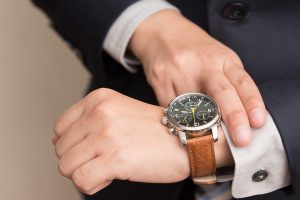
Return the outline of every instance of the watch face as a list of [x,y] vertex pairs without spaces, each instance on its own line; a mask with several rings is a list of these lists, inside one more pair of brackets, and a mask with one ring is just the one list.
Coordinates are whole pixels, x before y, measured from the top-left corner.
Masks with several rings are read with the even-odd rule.
[[168,109],[167,114],[172,123],[176,126],[189,130],[195,130],[202,127],[208,127],[219,118],[219,111],[217,106],[215,102],[209,97],[205,95],[198,93],[188,93],[190,94],[185,94],[178,97],[171,102]]

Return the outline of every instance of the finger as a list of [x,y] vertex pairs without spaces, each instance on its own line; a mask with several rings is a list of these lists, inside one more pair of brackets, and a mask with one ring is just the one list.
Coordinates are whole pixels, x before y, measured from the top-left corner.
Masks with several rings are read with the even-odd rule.
[[84,101],[83,99],[79,101],[66,110],[59,118],[56,123],[54,128],[54,132],[57,137],[61,137],[70,126],[81,117],[84,112],[84,105],[83,101]]
[[103,157],[96,157],[96,158],[88,162],[76,169],[72,175],[72,179],[74,183],[81,191],[90,195],[91,195],[102,189],[111,183],[114,178],[114,166],[108,161],[103,159]]
[[227,78],[222,75],[218,75],[220,76],[216,76],[212,79],[207,80],[205,85],[205,89],[208,95],[212,96],[219,106],[221,110],[222,117],[236,146],[245,146],[249,144],[251,139],[250,127],[248,119],[247,114],[239,97],[236,91]]
[[59,138],[58,136],[54,135],[54,137],[52,139],[52,144],[55,146]]
[[93,195],[106,187],[112,183],[111,181],[109,182],[108,182],[101,184],[95,188],[87,192],[86,194],[91,195]]
[[186,93],[197,92],[201,91],[200,84],[195,84],[197,83],[193,80],[188,78],[186,79],[181,79],[177,81],[174,85],[175,91],[175,95],[178,96]]
[[56,123],[54,130],[55,134],[59,137],[61,137],[69,127],[83,115],[85,111],[87,112],[91,110],[100,103],[102,102],[102,100],[112,95],[112,94],[116,94],[116,92],[110,89],[102,88],[100,88],[88,94],[87,96],[76,103],[64,112]]
[[264,103],[260,93],[254,81],[244,69],[240,67],[230,67],[225,72],[225,74],[236,89],[237,92],[246,110],[251,126],[257,128],[262,127],[266,120],[266,111]]
[[171,84],[170,86],[158,87],[154,87],[155,94],[159,104],[160,105],[164,107],[168,106],[168,105],[172,99],[173,100],[176,96],[174,87]]
[[59,163],[59,170],[62,175],[70,178],[76,168],[93,159],[97,156],[101,155],[95,151],[95,147],[92,142],[89,141],[89,138],[87,138],[81,142],[77,145],[68,151],[60,158]]
[[66,133],[61,136],[56,143],[56,155],[57,155],[59,159],[63,154],[86,138],[89,132],[95,129],[95,124],[92,123],[92,121],[88,115],[85,115],[83,118],[78,121],[72,124],[66,131]]

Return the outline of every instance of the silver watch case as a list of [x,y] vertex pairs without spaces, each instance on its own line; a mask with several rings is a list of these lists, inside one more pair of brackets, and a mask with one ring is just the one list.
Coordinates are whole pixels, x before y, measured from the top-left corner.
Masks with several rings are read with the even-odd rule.
[[[165,110],[165,115],[162,120],[162,123],[167,126],[168,126],[169,130],[170,133],[178,136],[179,137],[182,144],[187,144],[187,139],[196,137],[200,137],[205,135],[212,134],[213,138],[215,142],[218,140],[218,133],[217,129],[220,124],[221,118],[221,113],[219,108],[216,102],[210,97],[204,94],[200,93],[187,93],[177,97],[170,102],[168,106]],[[196,127],[190,127],[184,126],[173,121],[171,117],[169,115],[169,109],[172,104],[173,103],[183,96],[187,96],[185,95],[200,95],[205,97],[211,100],[216,105],[217,109],[217,113],[215,117],[208,123],[204,125]],[[211,130],[211,133],[208,131]]]

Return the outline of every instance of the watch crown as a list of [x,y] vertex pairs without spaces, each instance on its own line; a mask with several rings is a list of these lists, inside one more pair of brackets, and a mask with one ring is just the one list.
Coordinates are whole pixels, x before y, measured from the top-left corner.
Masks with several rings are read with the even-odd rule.
[[168,125],[168,119],[165,115],[162,119],[162,124],[166,126]]
[[165,108],[164,111],[165,115],[168,111],[168,108]]

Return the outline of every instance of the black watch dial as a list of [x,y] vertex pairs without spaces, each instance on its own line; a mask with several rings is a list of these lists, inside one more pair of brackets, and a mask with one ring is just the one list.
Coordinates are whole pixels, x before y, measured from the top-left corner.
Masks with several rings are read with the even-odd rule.
[[170,105],[167,113],[170,120],[175,124],[180,125],[186,127],[197,127],[205,125],[215,119],[218,114],[218,108],[215,102],[207,96],[202,94],[194,93],[182,95],[173,100]]

